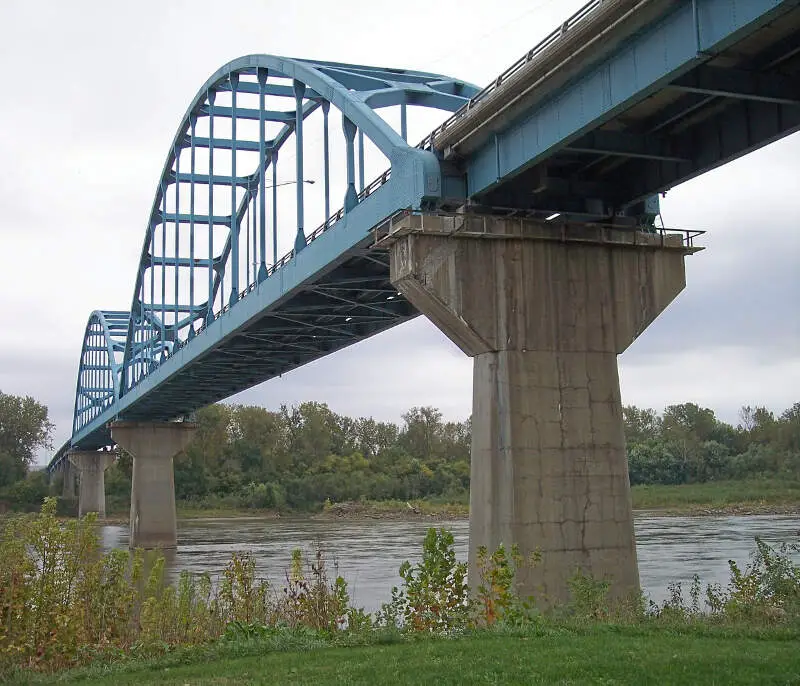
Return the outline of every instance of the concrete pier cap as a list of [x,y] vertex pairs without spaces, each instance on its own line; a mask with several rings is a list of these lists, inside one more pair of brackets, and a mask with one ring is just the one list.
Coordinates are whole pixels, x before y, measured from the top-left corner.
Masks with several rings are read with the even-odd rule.
[[173,548],[177,546],[177,521],[175,499],[173,457],[185,449],[195,433],[197,425],[191,422],[138,422],[118,421],[111,424],[112,439],[133,458],[129,546],[133,548]]
[[604,227],[469,215],[443,216],[423,213],[402,218],[384,240],[390,247],[391,280],[395,287],[474,361],[471,468],[469,570],[471,586],[480,584],[475,551],[517,544],[524,555],[540,551],[541,563],[519,574],[516,588],[523,597],[533,596],[540,607],[569,601],[568,579],[577,571],[609,581],[612,599],[639,593],[639,580],[617,363],[616,359],[685,287],[684,256],[694,251],[677,235],[661,235]]
[[[116,453],[104,451],[89,451],[71,450],[68,455],[69,463],[77,469],[79,481],[78,504],[78,516],[81,517],[90,512],[96,512],[101,519],[105,517],[106,511],[104,484],[104,472],[116,457]],[[64,468],[65,490],[68,478],[74,486],[74,476],[70,467],[66,464]]]

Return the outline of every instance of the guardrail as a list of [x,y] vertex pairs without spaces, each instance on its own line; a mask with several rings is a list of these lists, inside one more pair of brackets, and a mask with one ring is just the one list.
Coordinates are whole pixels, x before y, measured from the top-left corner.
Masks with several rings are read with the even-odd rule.
[[[306,245],[310,244],[342,219],[345,213],[344,206],[324,221],[310,234],[306,238]],[[362,189],[357,197],[359,202],[363,201],[391,179],[391,168],[389,168]],[[296,252],[293,248],[267,269],[267,278],[291,261],[296,256]],[[228,303],[216,312],[196,330],[196,334],[203,332],[209,325],[231,309],[232,305]],[[239,293],[240,300],[256,290],[259,282],[255,280]],[[176,340],[173,347],[173,352],[185,347],[190,339]]]
[[457,121],[462,118],[479,103],[497,90],[500,86],[548,48],[562,38],[567,32],[601,6],[605,0],[591,0],[582,7],[508,68],[494,79],[491,83],[476,94],[464,105],[451,116],[427,135],[417,146],[426,150],[432,150],[435,137],[449,128]]
[[[698,236],[705,234],[704,230],[679,229],[667,227],[643,227],[623,226],[609,223],[570,221],[548,221],[532,213],[520,211],[508,216],[482,214],[471,212],[422,211],[406,209],[397,213],[374,229],[374,244],[379,246],[382,242],[411,233],[433,234],[469,238],[502,239],[529,239],[565,242],[569,241],[616,244],[628,246],[679,248],[692,254],[704,248],[695,246],[694,241]],[[523,230],[513,233],[502,233],[491,229],[492,225],[502,221],[528,223],[532,226],[548,229],[547,233],[540,233],[526,236]],[[425,227],[425,218],[433,216],[452,220],[449,226],[443,226],[441,222]],[[402,220],[414,216],[420,216],[419,226],[398,226]],[[680,236],[680,243],[675,242]]]

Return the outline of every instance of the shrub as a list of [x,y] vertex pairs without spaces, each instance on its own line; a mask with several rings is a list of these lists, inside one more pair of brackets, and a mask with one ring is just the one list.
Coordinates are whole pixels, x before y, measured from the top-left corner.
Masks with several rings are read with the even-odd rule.
[[479,610],[477,621],[480,625],[491,626],[497,622],[517,625],[527,622],[533,616],[534,600],[532,596],[522,600],[515,591],[515,580],[520,569],[524,567],[533,567],[541,561],[541,554],[537,550],[526,559],[521,555],[517,545],[511,545],[510,553],[506,553],[506,548],[502,544],[491,555],[485,546],[479,547],[477,553],[477,567],[479,578],[477,593],[477,602]]
[[401,627],[409,631],[425,631],[438,632],[464,628],[469,624],[471,605],[467,580],[467,564],[456,561],[453,534],[445,529],[429,528],[424,540],[422,560],[416,566],[405,560],[400,567],[399,573],[403,581],[402,589],[392,588],[392,602],[384,605],[378,617],[380,623],[387,626]]
[[249,554],[234,554],[216,584],[209,575],[182,573],[176,585],[165,583],[163,556],[116,550],[101,554],[93,515],[63,524],[55,518],[56,500],[47,499],[39,515],[12,517],[0,523],[0,677],[19,668],[53,671],[99,658],[154,654],[179,645],[194,645],[224,638],[231,641],[281,636],[284,629],[292,636],[306,635],[319,640],[351,636],[357,632],[390,629],[385,635],[393,640],[402,633],[450,634],[474,627],[519,626],[535,621],[557,622],[566,617],[588,622],[648,621],[678,623],[722,623],[746,626],[790,623],[800,626],[800,566],[791,559],[800,549],[787,543],[775,549],[756,538],[756,550],[744,570],[731,560],[728,586],[708,585],[703,596],[700,579],[695,576],[686,601],[680,583],[670,586],[670,599],[644,613],[640,597],[629,603],[608,602],[609,582],[578,573],[569,580],[571,602],[542,615],[533,609],[533,598],[521,599],[514,588],[519,571],[540,561],[538,553],[523,559],[516,546],[477,550],[477,593],[471,597],[466,581],[467,565],[456,559],[452,532],[431,527],[424,538],[422,560],[414,565],[407,561],[400,566],[401,587],[392,589],[392,600],[374,617],[351,605],[346,582],[337,574],[330,577],[326,558],[320,547],[308,561],[299,549],[293,552],[283,589],[278,590],[257,576],[255,561]]

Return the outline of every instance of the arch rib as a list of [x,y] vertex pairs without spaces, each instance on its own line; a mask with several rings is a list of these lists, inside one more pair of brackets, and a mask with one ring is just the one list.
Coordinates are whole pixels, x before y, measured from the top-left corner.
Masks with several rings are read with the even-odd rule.
[[88,320],[81,351],[76,387],[73,421],[73,434],[88,423],[119,398],[120,380],[122,368],[122,358],[128,333],[130,318],[130,312],[103,310],[97,310],[92,312]]
[[[224,311],[239,300],[239,235],[243,221],[259,217],[254,198],[267,187],[263,179],[272,166],[274,183],[279,150],[293,134],[298,138],[304,120],[322,106],[326,114],[331,103],[357,129],[360,141],[364,135],[386,156],[398,178],[439,174],[435,155],[409,146],[405,139],[405,108],[408,104],[454,111],[478,90],[472,85],[432,73],[251,54],[228,63],[215,72],[197,92],[180,123],[167,156],[150,213],[132,296],[130,334],[125,346],[119,397],[130,389],[180,343],[182,334],[189,341],[216,316],[215,306]],[[196,245],[195,229],[209,226],[208,254],[198,260],[192,247],[189,258],[179,257],[180,228],[189,223],[192,246]],[[395,131],[374,109],[396,105],[404,107],[402,132]],[[259,141],[236,139],[238,119],[259,120]],[[188,308],[179,303],[179,267],[189,267],[192,295]],[[208,295],[198,303],[194,295],[194,267],[208,270]],[[236,166],[236,151],[258,152],[258,163],[251,173],[241,173]],[[231,150],[232,169],[229,175],[214,172],[214,150]],[[294,251],[298,251],[319,232],[307,237],[302,226],[303,190],[298,189],[298,233]],[[231,211],[214,211],[214,188],[230,187]],[[206,214],[195,213],[195,184],[207,184],[209,202]],[[190,214],[183,214],[177,197],[181,182],[192,184]],[[273,207],[273,267],[259,270],[258,281],[265,279],[285,258],[278,260],[275,237],[277,217]],[[214,135],[214,121],[224,116],[231,120],[231,140]],[[197,148],[208,148],[209,171],[198,175],[195,163]],[[286,111],[266,110],[264,96],[287,98]],[[258,108],[238,107],[237,94],[259,95]],[[173,302],[166,302],[166,270],[175,269]],[[219,252],[212,237],[216,226],[229,229]],[[265,121],[281,123],[281,129],[268,140],[263,130]],[[191,149],[191,170],[181,172],[180,155],[185,149]],[[196,136],[197,121],[208,117],[208,137]],[[166,231],[174,231],[175,255],[167,256]],[[167,191],[175,183],[175,211],[168,211]],[[216,100],[217,93],[230,92],[230,107]],[[297,145],[297,173],[302,174],[302,145]],[[441,185],[437,182],[420,184],[435,194]],[[160,270],[161,296],[157,296],[156,270]],[[261,209],[261,229],[264,233],[265,212]],[[156,231],[161,234],[160,247],[156,240]],[[265,259],[262,240],[261,264]],[[249,235],[244,245],[250,248]],[[230,298],[223,287],[231,289]],[[356,203],[368,195],[362,193]]]

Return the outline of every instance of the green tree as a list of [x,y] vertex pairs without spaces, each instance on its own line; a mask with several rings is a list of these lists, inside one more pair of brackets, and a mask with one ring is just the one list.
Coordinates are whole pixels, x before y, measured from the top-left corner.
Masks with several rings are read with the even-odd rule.
[[229,452],[230,440],[231,408],[223,404],[215,404],[203,408],[196,413],[196,420],[198,424],[198,430],[195,436],[184,452],[175,461],[175,474],[176,494],[177,498],[199,498],[211,493],[226,489],[228,485],[221,485],[221,481],[227,481],[226,464]]
[[796,402],[791,407],[786,409],[780,416],[777,429],[777,434],[781,447],[785,450],[800,454],[800,402]]
[[47,407],[41,404],[29,396],[23,397],[0,392],[0,487],[6,486],[24,478],[34,461],[38,449],[51,449],[53,425],[49,420]]
[[324,403],[312,402],[305,402],[290,409],[284,406],[281,411],[287,426],[288,449],[294,460],[294,472],[299,475],[325,459],[330,453],[345,454],[347,446],[347,434],[341,417],[335,413]]
[[662,425],[664,438],[668,440],[683,441],[695,444],[704,441],[717,439],[719,435],[718,430],[719,423],[713,411],[707,408],[702,408],[693,403],[683,403],[683,404],[667,406],[663,414]]
[[267,481],[286,471],[290,463],[286,449],[286,427],[279,413],[271,412],[259,407],[238,405],[231,408],[230,436],[231,442],[230,450],[239,462],[246,478],[258,481]]
[[631,405],[622,408],[626,442],[628,446],[646,442],[658,438],[661,431],[661,420],[655,410],[651,409],[641,409],[635,406]]
[[432,407],[414,407],[402,416],[405,424],[400,437],[400,444],[409,454],[426,462],[441,454],[442,413],[437,409]]
[[356,419],[353,426],[354,449],[369,459],[379,456],[396,443],[398,436],[398,428],[394,423],[378,422],[371,418]]

